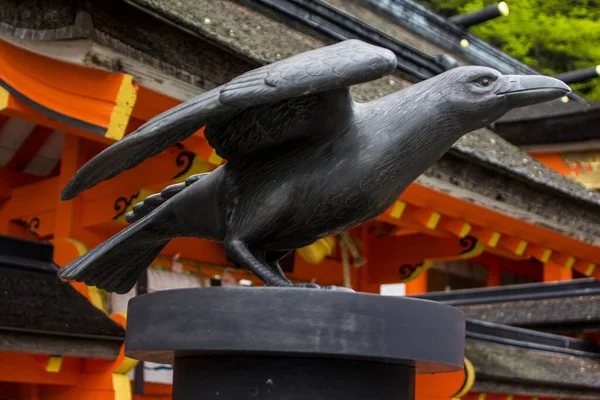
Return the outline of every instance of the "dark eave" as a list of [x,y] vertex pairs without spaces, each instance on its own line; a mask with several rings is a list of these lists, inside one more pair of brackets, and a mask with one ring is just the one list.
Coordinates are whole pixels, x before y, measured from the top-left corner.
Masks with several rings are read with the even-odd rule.
[[592,342],[543,333],[501,325],[468,320],[466,328],[466,356],[472,363],[476,373],[473,391],[483,393],[510,393],[516,395],[527,396],[600,399],[600,381],[596,378],[600,372],[600,348]]
[[539,282],[535,283],[468,289],[457,290],[446,292],[433,292],[415,297],[443,302],[450,305],[457,306],[511,302],[527,300],[537,300],[552,299],[568,297],[600,295],[600,281],[591,278],[568,281],[544,283]]
[[469,318],[490,322],[517,326],[558,333],[574,333],[588,331],[600,331],[600,281],[593,279],[583,279],[566,282],[552,283],[539,283],[504,286],[492,288],[470,289],[448,292],[430,293],[419,297],[442,302],[458,307]]
[[56,274],[58,267],[52,262],[53,248],[49,244],[0,235],[0,351],[11,351],[44,354],[50,354],[112,359],[116,358],[124,338],[124,329],[118,325],[90,303],[69,284],[60,280]]
[[572,102],[564,103],[556,101],[513,110],[494,123],[495,132],[511,143],[529,151],[588,150],[593,147],[600,148],[600,103],[580,102]]
[[397,55],[398,63],[397,68],[402,76],[412,82],[418,82],[444,72],[447,68],[437,60],[406,44],[395,40],[383,32],[379,31],[348,14],[342,14],[335,8],[322,1],[282,0],[255,0],[256,2],[285,14],[312,27],[317,30],[338,40],[353,39],[359,39],[391,50]]

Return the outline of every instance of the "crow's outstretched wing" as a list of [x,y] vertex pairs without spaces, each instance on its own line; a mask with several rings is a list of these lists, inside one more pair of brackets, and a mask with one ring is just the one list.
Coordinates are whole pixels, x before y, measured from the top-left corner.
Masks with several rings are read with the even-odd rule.
[[[356,40],[347,40],[336,44],[302,53],[248,72],[219,87],[187,101],[153,118],[123,139],[113,144],[82,167],[74,176],[61,193],[62,200],[74,198],[83,191],[138,165],[145,160],[163,151],[190,136],[213,119],[223,119],[244,109],[315,93],[338,89],[380,78],[391,72],[396,67],[396,57],[391,51]],[[236,138],[220,138],[217,132],[209,140],[216,148],[223,141],[233,142]],[[276,140],[285,141],[284,135]],[[255,140],[271,139],[259,137]]]

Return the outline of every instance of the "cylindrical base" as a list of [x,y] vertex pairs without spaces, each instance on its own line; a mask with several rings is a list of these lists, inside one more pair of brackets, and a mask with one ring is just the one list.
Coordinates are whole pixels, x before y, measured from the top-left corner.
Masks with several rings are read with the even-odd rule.
[[256,399],[267,400],[337,400],[362,399],[393,400],[414,400],[415,368],[404,365],[378,362],[337,359],[281,357],[272,356],[254,357],[232,357],[222,356],[196,356],[176,357],[174,364],[173,387],[173,400],[218,400]]

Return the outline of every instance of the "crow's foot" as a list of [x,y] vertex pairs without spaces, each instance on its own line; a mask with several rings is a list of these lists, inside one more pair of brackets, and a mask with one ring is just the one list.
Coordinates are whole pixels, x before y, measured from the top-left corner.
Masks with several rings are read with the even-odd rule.
[[305,288],[313,289],[317,289],[321,288],[321,286],[315,283],[309,282],[311,283],[298,283],[290,285],[290,287]]
[[324,289],[328,289],[330,290],[344,292],[349,292],[354,293],[355,291],[351,288],[340,286],[329,285],[329,286],[324,287]]
[[327,286],[321,286],[315,283],[310,282],[312,283],[299,283],[293,284],[289,287],[305,288],[312,289],[321,289],[337,291],[346,292],[355,292],[354,290],[350,288],[331,285]]

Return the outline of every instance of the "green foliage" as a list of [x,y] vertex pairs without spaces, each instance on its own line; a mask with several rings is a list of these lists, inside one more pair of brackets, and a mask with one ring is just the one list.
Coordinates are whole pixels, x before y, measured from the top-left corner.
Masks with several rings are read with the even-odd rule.
[[[471,28],[471,32],[515,58],[545,74],[551,75],[576,69],[591,67],[600,64],[600,0],[506,0],[510,7],[510,14],[506,17],[500,17]],[[485,6],[498,3],[498,1],[484,0],[416,0],[425,6],[446,17],[479,9]],[[572,88],[590,100],[600,100],[600,77],[582,84],[572,85]]]

